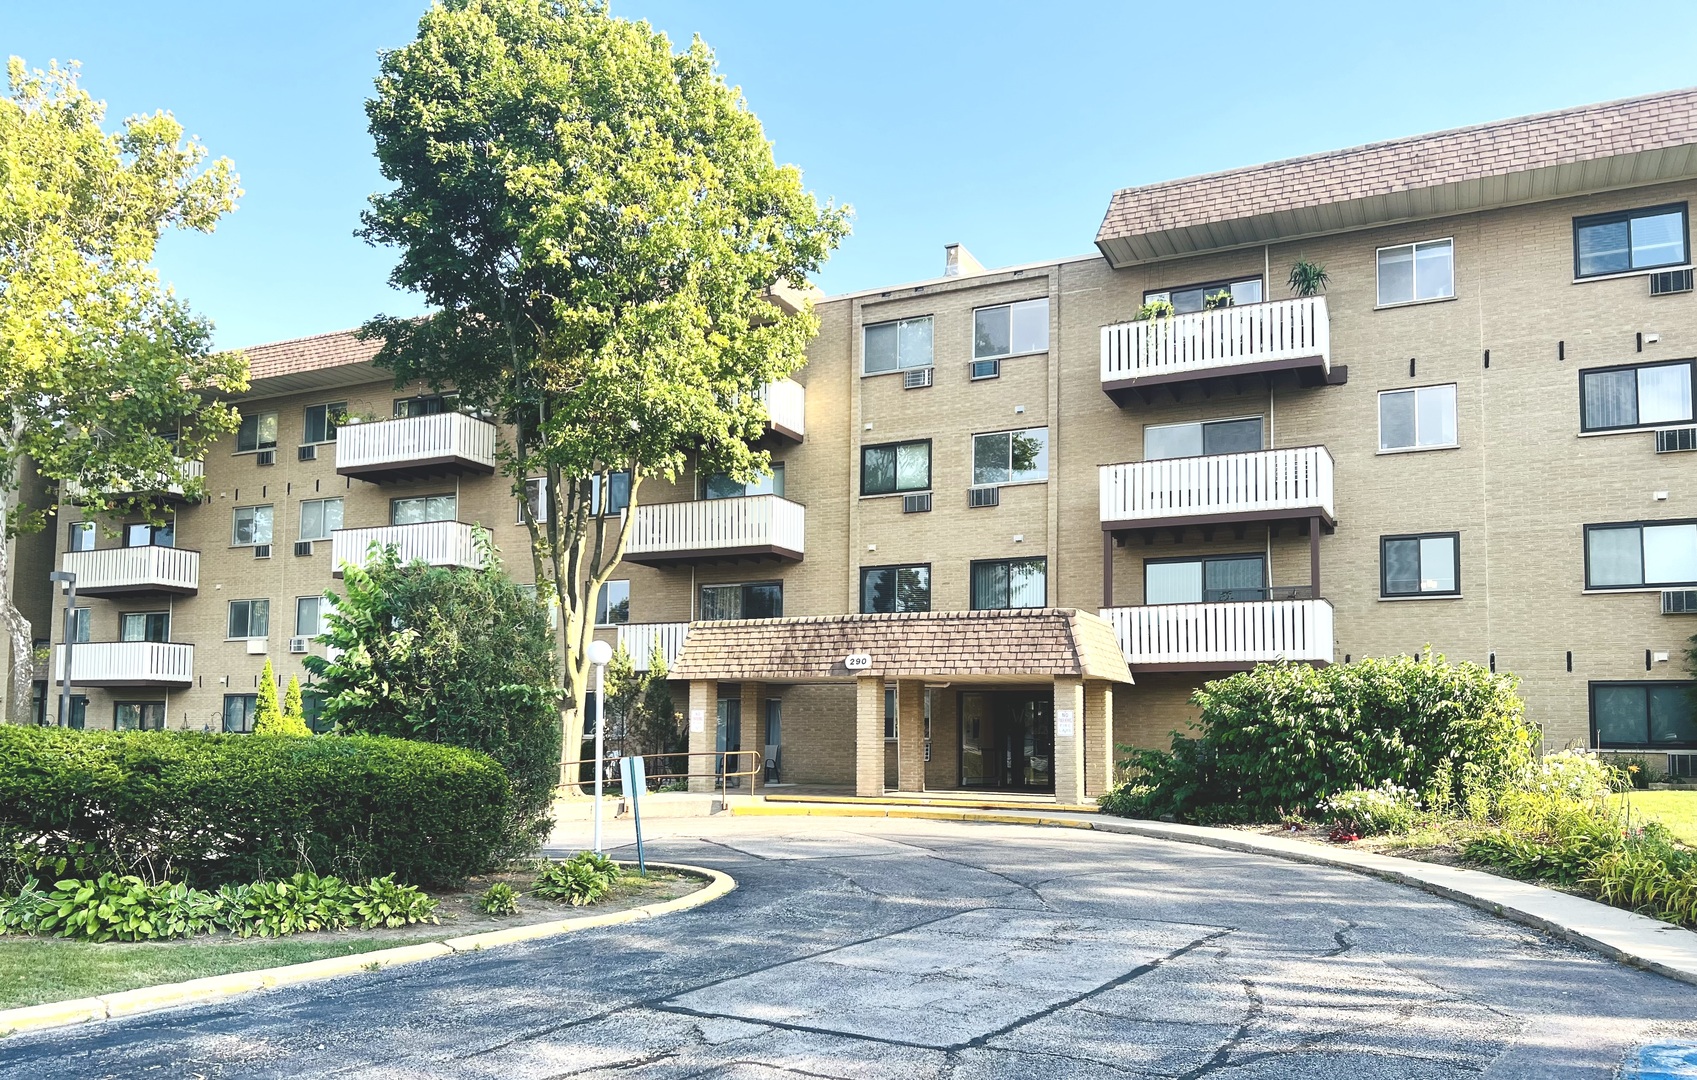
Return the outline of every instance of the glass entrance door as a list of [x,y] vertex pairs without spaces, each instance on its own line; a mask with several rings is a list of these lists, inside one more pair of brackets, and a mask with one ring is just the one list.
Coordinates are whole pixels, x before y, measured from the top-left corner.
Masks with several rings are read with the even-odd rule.
[[961,786],[1013,791],[1053,792],[1053,695],[1048,692],[1014,691],[963,692],[960,698]]

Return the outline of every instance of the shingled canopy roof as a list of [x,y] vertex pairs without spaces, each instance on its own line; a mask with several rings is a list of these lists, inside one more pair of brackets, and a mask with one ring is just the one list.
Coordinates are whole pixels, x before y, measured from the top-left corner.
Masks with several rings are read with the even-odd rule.
[[1370,144],[1250,167],[1124,189],[1114,195],[1098,234],[1097,246],[1116,268],[1189,254],[1619,188],[1697,177],[1697,90],[1686,89]]
[[[1133,680],[1111,626],[1095,614],[1072,609],[1045,608],[998,611],[935,612],[700,622],[692,624],[671,677],[679,680],[779,681],[880,676],[887,678],[942,678],[966,682],[1027,682],[1061,675],[1128,683]],[[850,654],[869,654],[872,662],[869,669],[850,671],[844,664]]]
[[247,347],[242,350],[249,361],[250,395],[287,393],[369,382],[392,378],[390,373],[377,369],[371,362],[382,342],[358,340],[355,330],[344,330]]

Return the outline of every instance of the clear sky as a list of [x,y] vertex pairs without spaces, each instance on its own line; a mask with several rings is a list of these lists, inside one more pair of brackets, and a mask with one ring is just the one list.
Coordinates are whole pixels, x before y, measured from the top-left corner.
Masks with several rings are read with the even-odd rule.
[[[680,42],[699,32],[763,121],[780,160],[799,164],[815,192],[855,206],[855,229],[818,281],[830,293],[893,284],[940,274],[945,243],[961,242],[990,267],[1088,253],[1112,189],[1371,141],[1696,84],[1697,4],[1623,2],[1427,3],[1129,3],[866,0],[832,4],[795,0],[614,0],[615,14],[649,20]],[[164,107],[239,169],[246,196],[213,236],[170,236],[159,254],[163,276],[216,324],[218,344],[228,348],[354,326],[373,314],[421,311],[420,302],[387,286],[392,256],[352,236],[367,195],[381,187],[363,117],[380,50],[408,42],[426,0],[292,0],[276,3],[0,0],[0,50],[42,67],[50,59],[82,61],[84,86],[111,105],[109,119]]]

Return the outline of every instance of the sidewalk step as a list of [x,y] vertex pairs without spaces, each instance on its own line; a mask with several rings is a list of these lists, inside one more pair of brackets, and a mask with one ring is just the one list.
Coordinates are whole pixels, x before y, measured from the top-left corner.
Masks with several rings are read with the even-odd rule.
[[867,806],[891,806],[933,809],[1026,811],[1039,813],[1059,811],[1097,813],[1099,808],[1093,804],[1067,804],[1045,801],[1033,801],[959,798],[955,797],[927,797],[922,794],[873,797],[835,796],[813,796],[794,794],[766,794],[762,797],[768,803],[781,804],[795,804]]

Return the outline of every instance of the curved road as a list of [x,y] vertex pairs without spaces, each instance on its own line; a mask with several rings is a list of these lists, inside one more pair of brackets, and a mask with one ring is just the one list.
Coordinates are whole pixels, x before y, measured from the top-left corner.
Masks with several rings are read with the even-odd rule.
[[1602,959],[1418,891],[1330,869],[1141,838],[1084,831],[878,819],[743,818],[652,823],[649,857],[709,865],[731,872],[742,886],[726,898],[686,914],[131,1019],[0,1042],[0,1077],[180,1077],[777,1078],[1160,1077],[1299,1078],[1610,1077],[1643,1041],[1697,1036],[1697,989]]

